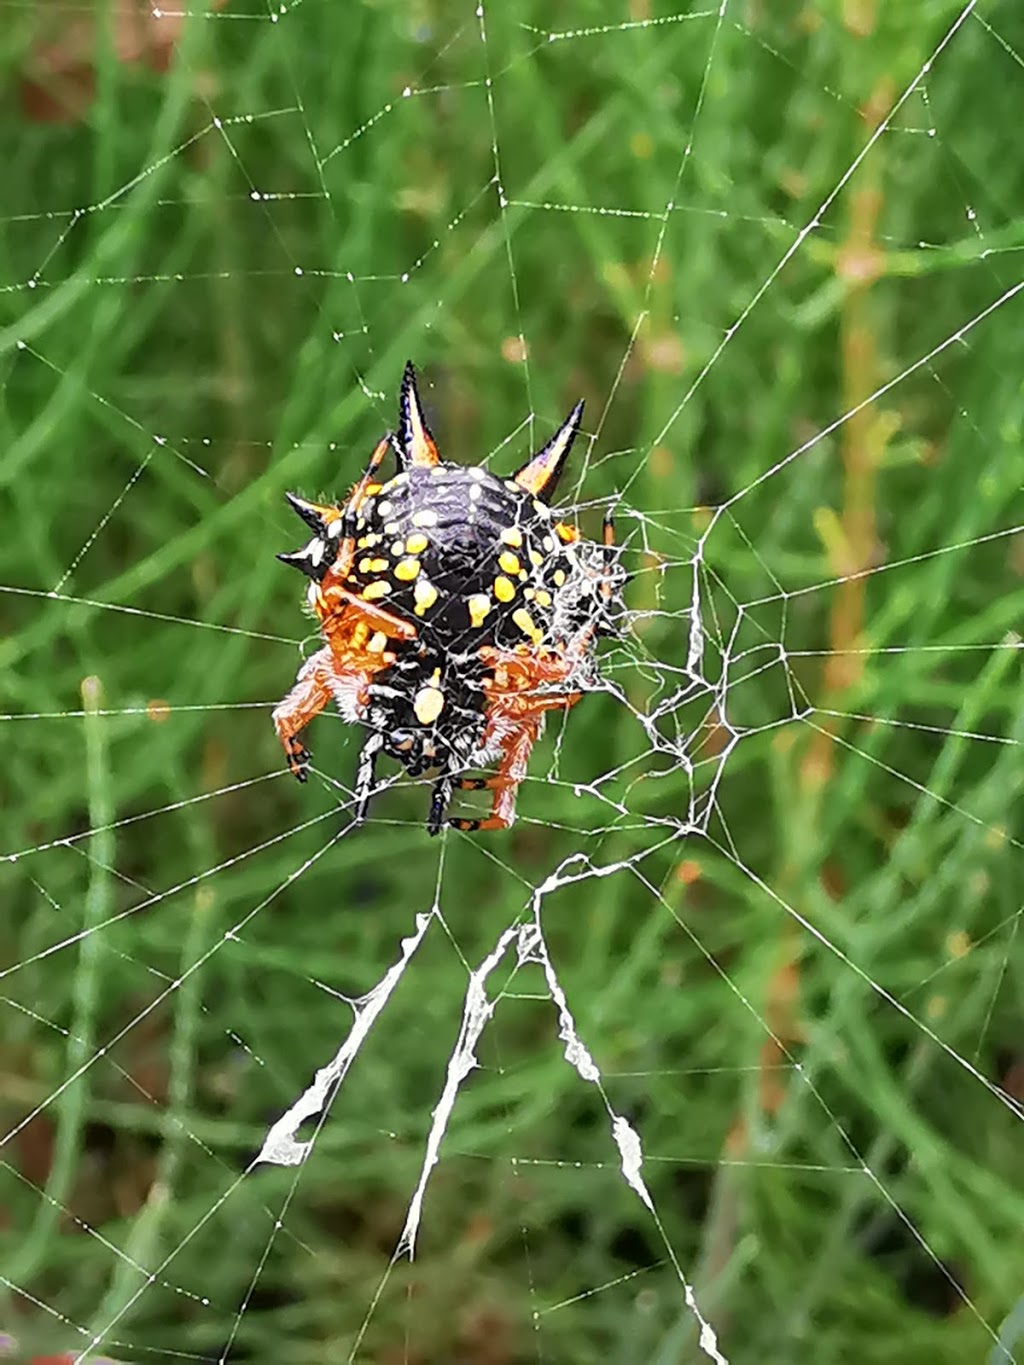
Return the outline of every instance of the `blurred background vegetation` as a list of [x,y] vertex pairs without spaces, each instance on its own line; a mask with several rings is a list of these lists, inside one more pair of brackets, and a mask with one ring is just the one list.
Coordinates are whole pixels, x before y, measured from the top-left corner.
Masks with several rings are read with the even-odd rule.
[[[1020,353],[1024,202],[1024,10],[1004,3],[731,0],[724,9],[636,0],[474,5],[453,0],[199,4],[193,12],[0,2],[0,367],[2,810],[0,885],[0,1324],[22,1359],[97,1348],[87,1359],[298,1362],[452,1362],[688,1362],[701,1358],[673,1255],[732,1362],[957,1362],[1024,1359],[1007,1318],[1024,1289],[1020,628],[1024,603]],[[268,711],[291,685],[308,628],[295,578],[273,558],[296,540],[282,491],[341,492],[386,426],[405,357],[416,360],[443,453],[511,469],[582,394],[593,444],[576,458],[583,529],[620,493],[634,621],[606,664],[620,696],[591,696],[537,750],[514,830],[494,838],[426,838],[423,789],[401,784],[352,835],[339,809],[358,737],[326,714],[310,736],[321,777],[301,790],[284,775]],[[602,1098],[567,1065],[541,972],[509,969],[429,1183],[417,1251],[379,1287],[401,1230],[460,1018],[467,976],[547,877],[574,854],[573,880],[539,901],[548,947],[611,1104],[642,1136],[655,1221],[623,1182]],[[305,1168],[248,1170],[265,1131],[339,1046],[357,998],[396,960],[416,913],[439,914],[337,1097]],[[640,724],[683,680],[697,545],[706,678],[727,683],[724,710],[703,692]],[[688,815],[710,807],[705,836],[685,833]]]

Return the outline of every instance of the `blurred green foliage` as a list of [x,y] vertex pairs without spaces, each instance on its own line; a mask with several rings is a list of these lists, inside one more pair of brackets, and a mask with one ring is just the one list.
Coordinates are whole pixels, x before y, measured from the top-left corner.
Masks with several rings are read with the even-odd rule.
[[[2,1324],[27,1350],[82,1350],[95,1332],[117,1360],[346,1361],[399,1362],[684,1362],[701,1358],[677,1271],[686,1275],[730,1362],[981,1362],[1024,1286],[1022,1162],[1021,743],[1022,489],[1019,277],[1024,239],[1024,24],[1015,4],[729,3],[723,11],[644,4],[297,3],[263,10],[232,1],[206,16],[1,6],[0,470],[6,509],[0,559],[3,852],[26,852],[0,866]],[[589,433],[570,493],[590,534],[612,496],[630,547],[632,628],[606,659],[615,694],[590,697],[537,750],[515,829],[498,837],[427,839],[423,788],[404,783],[353,833],[339,808],[358,737],[326,713],[310,734],[321,778],[301,790],[285,776],[268,717],[310,645],[295,580],[273,557],[296,536],[282,492],[340,493],[389,423],[405,357],[415,358],[443,453],[510,469],[584,395]],[[655,1220],[623,1181],[602,1097],[567,1065],[542,973],[531,963],[491,978],[497,1002],[429,1184],[415,1262],[400,1260],[373,1301],[401,1231],[461,1014],[467,976],[510,922],[536,908],[579,1032],[603,1074],[607,1099],[641,1134]],[[247,1170],[267,1129],[331,1055],[421,911],[438,917],[339,1092],[305,1168]],[[685,685],[696,565],[707,680],[724,684],[725,709]],[[689,814],[710,809],[705,836],[685,832]],[[533,898],[558,867],[567,884]]]

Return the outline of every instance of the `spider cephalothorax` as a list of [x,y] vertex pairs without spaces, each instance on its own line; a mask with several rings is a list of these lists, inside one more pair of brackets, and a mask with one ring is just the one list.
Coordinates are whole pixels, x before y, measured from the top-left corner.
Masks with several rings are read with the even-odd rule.
[[[547,710],[571,708],[595,674],[594,649],[620,585],[611,517],[606,517],[603,548],[581,539],[576,528],[556,519],[547,505],[579,428],[583,404],[578,405],[544,448],[510,478],[442,461],[422,413],[411,363],[402,382],[398,436],[382,438],[344,505],[319,504],[286,495],[314,535],[301,552],[278,556],[310,577],[308,600],[327,643],[303,665],[291,694],[274,710],[274,723],[294,774],[304,781],[310,756],[297,736],[332,698],[345,719],[370,731],[360,754],[356,791],[356,819],[364,818],[380,752],[398,761],[411,775],[436,774],[427,829],[439,832],[453,789],[490,789],[493,809],[487,819],[450,821],[461,830],[508,827],[514,819],[516,793]],[[390,450],[399,468],[392,480],[381,483],[377,474]],[[497,762],[497,774],[487,779],[466,778],[466,771]]]

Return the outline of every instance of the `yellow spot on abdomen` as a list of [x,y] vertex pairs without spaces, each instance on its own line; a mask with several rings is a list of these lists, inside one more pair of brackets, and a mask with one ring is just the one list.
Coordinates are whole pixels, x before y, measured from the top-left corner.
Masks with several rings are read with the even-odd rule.
[[499,566],[505,573],[513,575],[519,574],[521,570],[521,564],[519,559],[515,554],[510,551],[503,551],[499,556],[498,560]]
[[361,595],[364,600],[371,601],[378,600],[387,595],[390,591],[390,584],[383,580],[378,580],[366,586]]
[[474,628],[480,628],[493,605],[489,596],[481,593],[469,597],[467,602],[471,623]]
[[406,552],[411,555],[419,554],[427,548],[429,544],[428,538],[421,532],[416,532],[409,536],[405,543]]
[[411,581],[416,578],[420,571],[421,566],[419,560],[414,558],[407,558],[402,560],[395,566],[393,571],[394,577],[402,581]]
[[427,579],[419,579],[416,583],[414,590],[415,605],[414,610],[416,615],[422,617],[430,607],[434,605],[438,598],[438,591]]
[[539,644],[543,638],[543,633],[537,626],[529,612],[524,608],[519,608],[512,615],[512,622],[535,644]]
[[380,558],[373,558],[367,557],[360,560],[358,566],[358,571],[363,574],[379,573],[387,570],[389,566],[387,560]]
[[515,585],[506,577],[499,575],[494,582],[494,594],[499,601],[507,603],[513,599],[515,595]]
[[430,725],[437,719],[444,707],[444,697],[440,690],[432,686],[424,686],[417,693],[414,699],[413,708],[416,718],[422,725]]

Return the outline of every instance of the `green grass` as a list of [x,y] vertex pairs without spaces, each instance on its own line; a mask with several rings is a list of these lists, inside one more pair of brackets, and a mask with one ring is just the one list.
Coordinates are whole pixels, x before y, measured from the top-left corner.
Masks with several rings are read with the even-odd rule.
[[[1022,532],[1024,471],[1018,297],[1024,229],[1024,26],[1009,0],[968,15],[870,149],[869,138],[962,13],[958,3],[729,5],[723,21],[643,4],[488,5],[485,44],[472,4],[302,3],[275,22],[232,1],[214,17],[184,23],[168,72],[121,60],[112,18],[84,40],[95,96],[67,122],[38,122],[38,43],[69,45],[90,11],[0,8],[0,370],[2,825],[0,876],[0,1274],[0,1323],[26,1355],[83,1349],[95,1332],[116,1360],[336,1361],[366,1361],[674,1364],[701,1358],[673,1255],[733,1365],[1024,1359],[1021,1152]],[[514,830],[496,837],[428,839],[422,786],[400,784],[349,834],[335,783],[351,781],[358,736],[325,713],[310,735],[321,777],[301,789],[285,776],[268,717],[312,643],[295,579],[273,556],[296,542],[283,490],[340,494],[388,423],[406,357],[416,360],[442,453],[511,470],[582,394],[594,445],[575,460],[580,523],[592,535],[610,497],[629,546],[631,628],[606,654],[614,694],[589,696],[536,750]],[[602,1097],[570,1068],[537,964],[490,978],[500,995],[428,1185],[415,1263],[400,1261],[365,1321],[402,1228],[462,1011],[467,975],[557,868],[565,878],[538,902],[550,954],[612,1107],[640,1133],[655,1222],[623,1180]],[[353,1013],[432,905],[441,911],[340,1090],[302,1171],[250,1166],[268,1128],[341,1044]],[[696,555],[708,680],[724,683],[732,749],[705,692],[658,711],[685,680]],[[714,792],[705,838],[681,825]],[[603,31],[649,13],[674,22]]]

